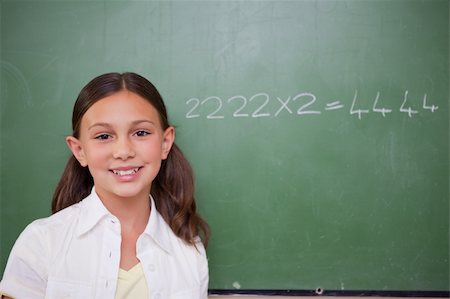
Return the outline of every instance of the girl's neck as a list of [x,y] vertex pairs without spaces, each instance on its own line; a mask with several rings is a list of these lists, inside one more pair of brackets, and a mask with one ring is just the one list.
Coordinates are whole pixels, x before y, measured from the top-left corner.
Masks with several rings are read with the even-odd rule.
[[122,198],[114,196],[103,196],[99,195],[103,203],[110,213],[116,216],[120,222],[121,232],[120,268],[128,271],[130,269],[140,262],[136,255],[136,244],[139,237],[144,231],[147,225],[150,215],[150,199],[148,193],[131,198]]
[[120,222],[123,229],[133,229],[144,230],[148,222],[150,214],[150,200],[149,196],[144,194],[144,195],[138,197],[132,198],[121,198],[109,196],[105,196],[101,197],[102,202],[110,213],[117,217]]

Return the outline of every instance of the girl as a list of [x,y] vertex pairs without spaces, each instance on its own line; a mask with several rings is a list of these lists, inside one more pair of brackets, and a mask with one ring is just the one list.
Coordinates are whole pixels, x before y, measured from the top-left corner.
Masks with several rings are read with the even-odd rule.
[[74,134],[65,139],[73,155],[69,160],[55,192],[52,204],[53,216],[35,221],[24,230],[13,247],[0,286],[0,293],[5,298],[27,299],[40,298],[94,298],[98,299],[183,298],[207,298],[208,266],[204,247],[198,235],[202,234],[205,245],[208,239],[208,226],[197,213],[194,198],[194,186],[192,170],[179,148],[174,144],[175,130],[169,124],[165,106],[160,95],[154,86],[144,78],[134,73],[108,73],[95,78],[82,89],[74,106],[72,124]]

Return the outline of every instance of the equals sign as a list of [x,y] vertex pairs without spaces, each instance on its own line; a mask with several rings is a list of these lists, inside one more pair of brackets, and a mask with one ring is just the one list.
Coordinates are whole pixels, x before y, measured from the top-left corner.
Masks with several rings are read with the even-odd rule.
[[331,103],[326,104],[325,110],[335,110],[343,108],[344,106],[340,101],[336,101]]

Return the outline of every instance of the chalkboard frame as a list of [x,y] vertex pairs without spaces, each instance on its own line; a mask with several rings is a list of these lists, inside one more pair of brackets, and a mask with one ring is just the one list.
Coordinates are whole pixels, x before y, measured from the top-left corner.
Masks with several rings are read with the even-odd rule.
[[318,296],[352,297],[405,297],[428,298],[446,298],[450,297],[450,291],[382,291],[366,290],[368,291],[360,290],[324,290],[320,289],[312,290],[233,290],[211,289],[207,291],[211,295],[250,295],[273,296],[284,296],[288,297],[293,296],[309,297]]

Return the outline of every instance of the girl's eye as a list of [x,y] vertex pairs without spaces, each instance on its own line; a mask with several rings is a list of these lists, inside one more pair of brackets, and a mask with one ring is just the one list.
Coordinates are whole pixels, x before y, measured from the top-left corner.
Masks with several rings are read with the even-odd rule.
[[110,138],[110,135],[106,134],[99,134],[101,135],[97,135],[95,138],[95,139],[102,140],[106,140]]
[[136,132],[135,135],[139,137],[143,137],[149,135],[150,133],[150,132],[142,130],[140,130]]

